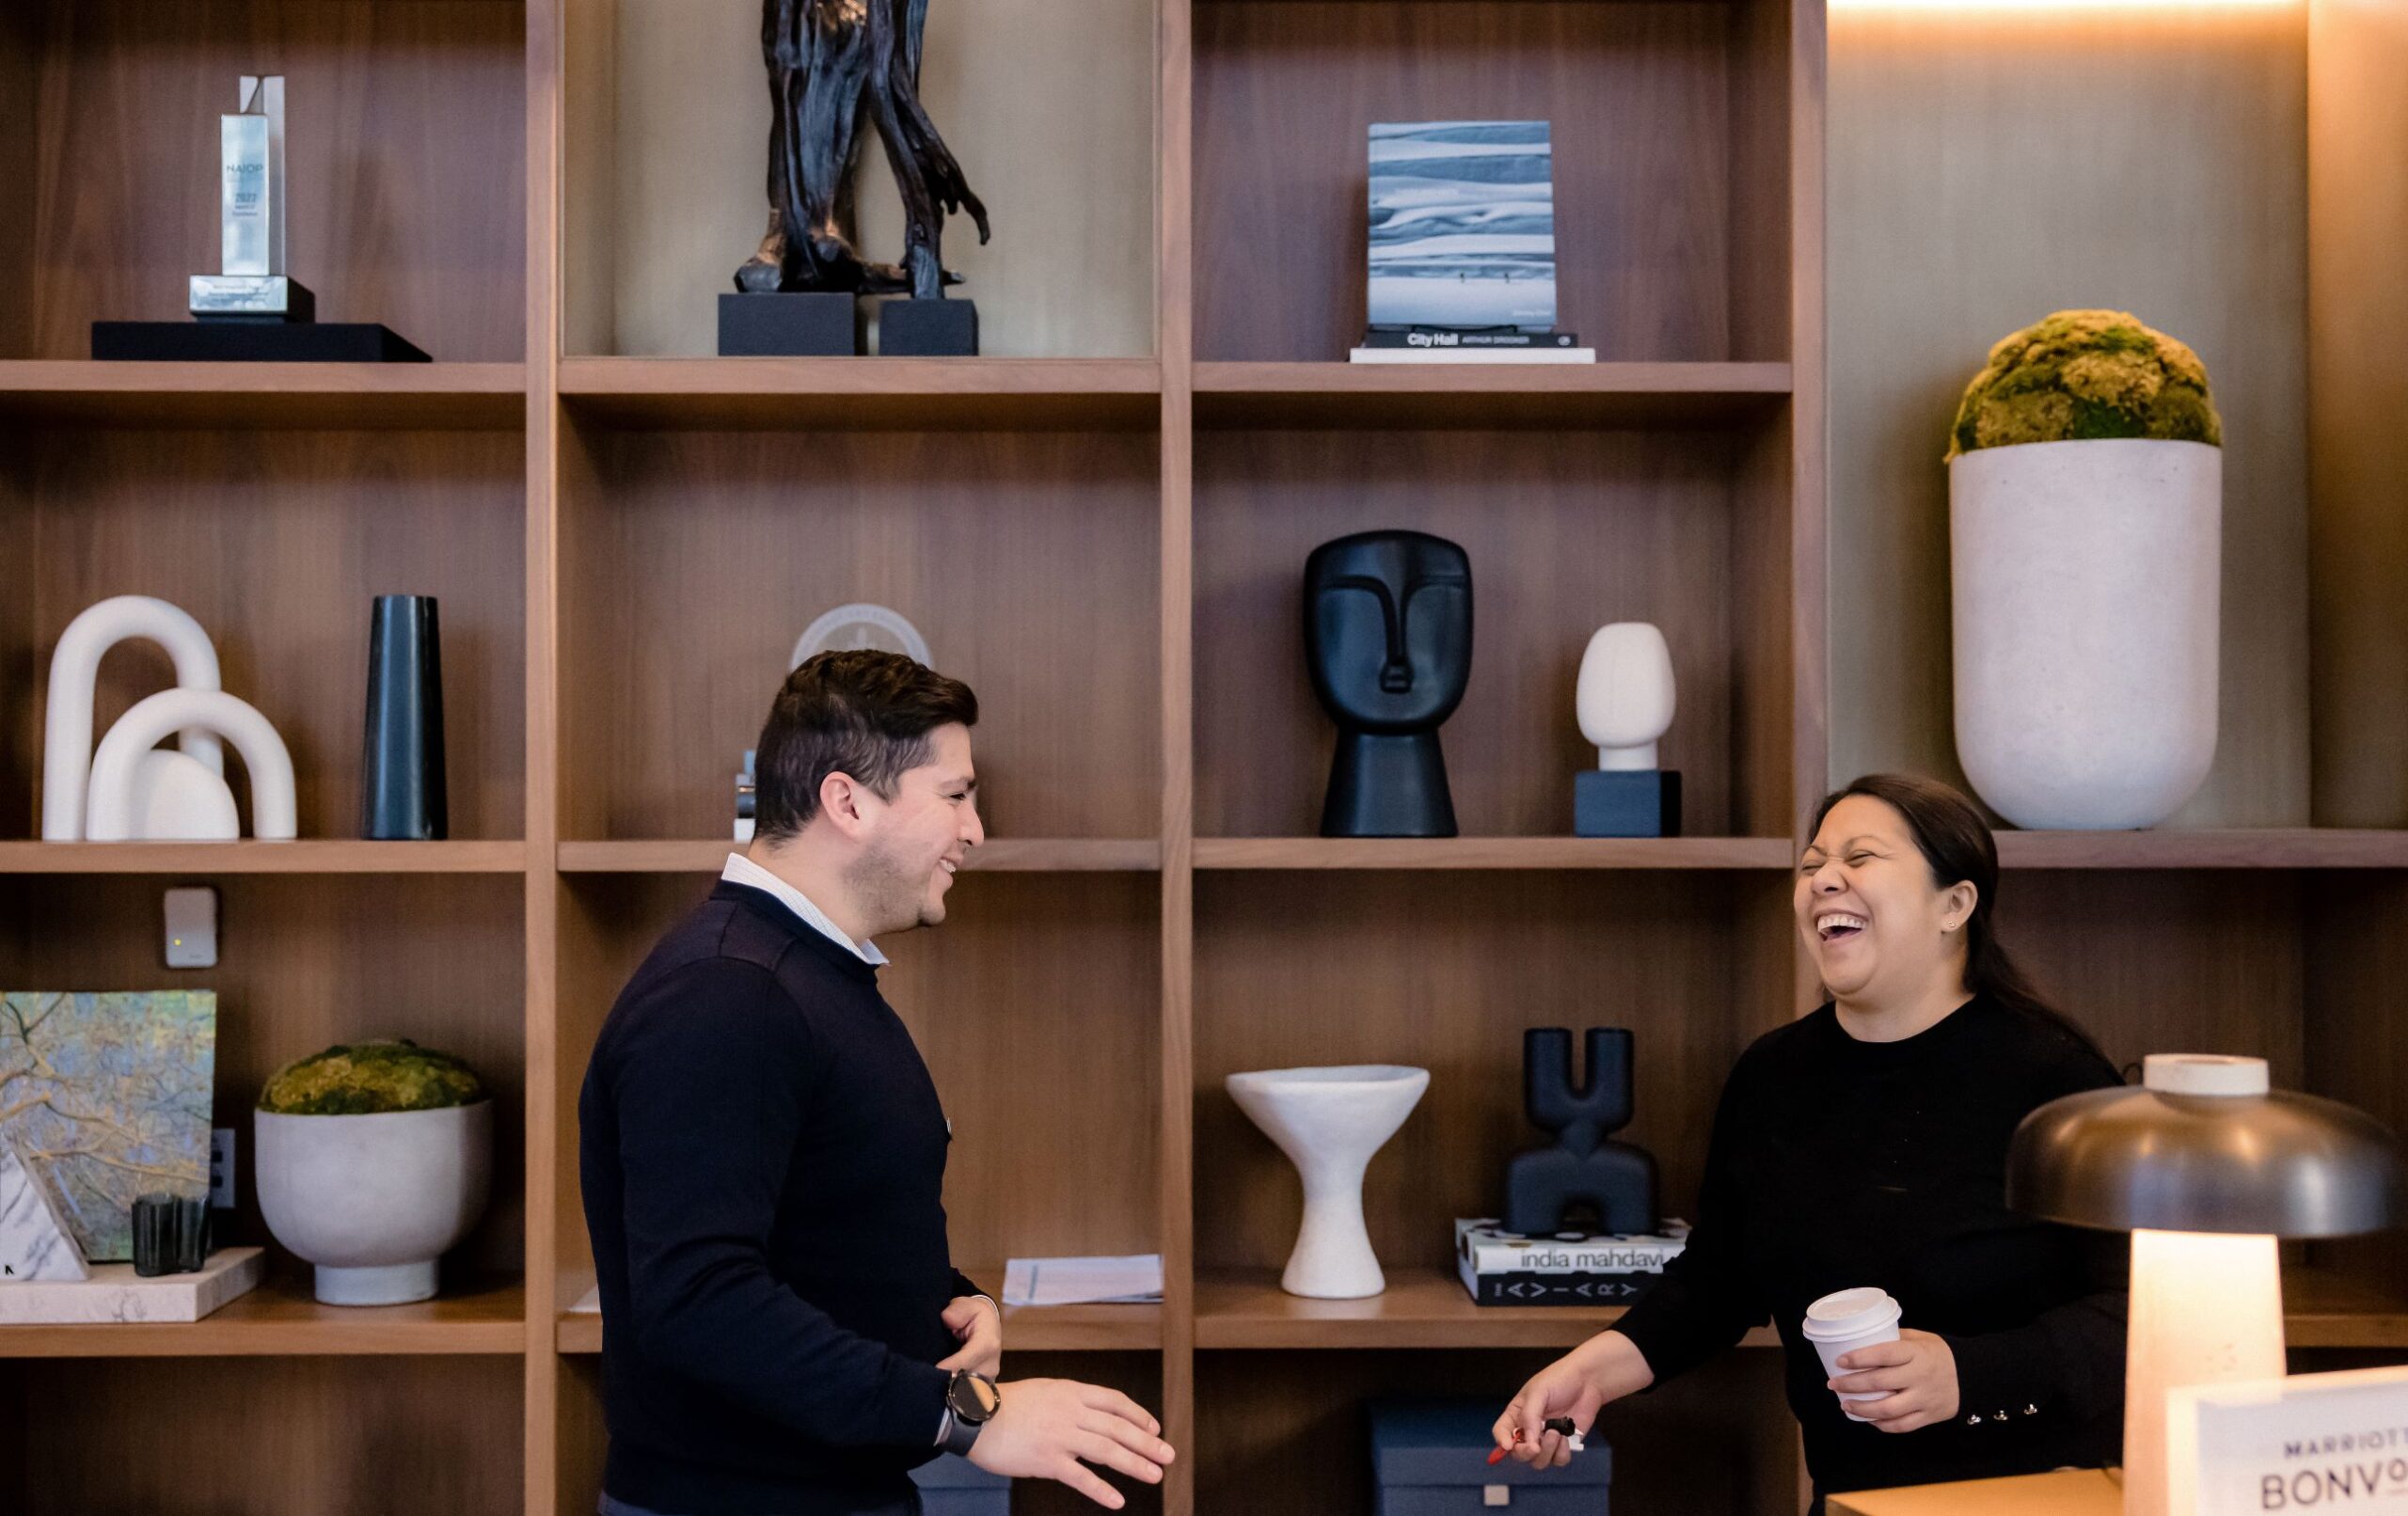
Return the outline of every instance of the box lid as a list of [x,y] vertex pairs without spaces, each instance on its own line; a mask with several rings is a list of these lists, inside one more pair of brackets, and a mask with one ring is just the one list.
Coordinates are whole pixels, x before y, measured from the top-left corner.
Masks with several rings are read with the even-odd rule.
[[1441,1487],[1501,1485],[1523,1487],[1603,1487],[1610,1482],[1611,1449],[1592,1432],[1584,1450],[1561,1469],[1537,1470],[1510,1459],[1492,1466],[1485,1461],[1495,1444],[1491,1429],[1502,1408],[1502,1401],[1380,1401],[1370,1407],[1370,1441],[1375,1480],[1384,1487]]
[[1006,1490],[1012,1484],[1009,1478],[980,1468],[958,1455],[946,1453],[912,1470],[911,1477],[918,1487],[925,1490]]

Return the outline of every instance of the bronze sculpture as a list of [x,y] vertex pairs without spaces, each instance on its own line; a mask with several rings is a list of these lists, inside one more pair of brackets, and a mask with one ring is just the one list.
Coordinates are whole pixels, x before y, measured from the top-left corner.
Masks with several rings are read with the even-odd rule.
[[[736,274],[737,291],[749,293],[815,292],[910,294],[916,299],[942,299],[943,286],[960,278],[941,266],[941,237],[946,213],[968,210],[984,244],[990,235],[987,213],[921,103],[917,92],[927,0],[763,0],[763,47],[773,107],[769,143],[768,230],[759,249]],[[851,174],[858,156],[864,112],[884,150],[908,217],[906,245],[900,265],[867,261],[851,245]]]

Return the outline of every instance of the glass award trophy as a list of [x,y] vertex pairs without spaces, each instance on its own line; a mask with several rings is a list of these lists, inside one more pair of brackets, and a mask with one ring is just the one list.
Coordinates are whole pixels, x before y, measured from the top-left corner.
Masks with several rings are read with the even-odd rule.
[[238,112],[221,117],[221,273],[191,276],[189,310],[196,319],[306,322],[314,320],[314,296],[286,273],[286,204],[284,82],[282,76],[242,76]]
[[187,307],[191,320],[153,321],[95,320],[91,326],[91,355],[95,360],[278,362],[427,362],[429,355],[379,323],[319,323],[314,294],[286,272],[288,197],[284,78],[242,75],[236,112],[219,118],[220,273],[190,276]]

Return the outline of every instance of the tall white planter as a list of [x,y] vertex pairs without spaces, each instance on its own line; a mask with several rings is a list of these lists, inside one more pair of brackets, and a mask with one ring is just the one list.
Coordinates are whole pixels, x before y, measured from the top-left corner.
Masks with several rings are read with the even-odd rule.
[[1959,761],[1979,796],[2019,828],[2130,829],[2161,824],[2184,804],[2209,775],[2217,741],[2222,450],[2199,442],[2115,439],[2020,445],[1965,452],[1951,463],[1956,734]]

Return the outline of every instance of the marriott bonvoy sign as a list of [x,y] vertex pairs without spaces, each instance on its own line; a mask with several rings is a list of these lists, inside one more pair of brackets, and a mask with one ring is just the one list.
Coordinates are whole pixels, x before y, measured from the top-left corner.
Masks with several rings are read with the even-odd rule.
[[2353,1516],[2408,1516],[2408,1368],[2387,1367],[2170,1391],[2168,1437],[2170,1508],[2201,1516],[2262,1516],[2266,1513],[2339,1512]]

